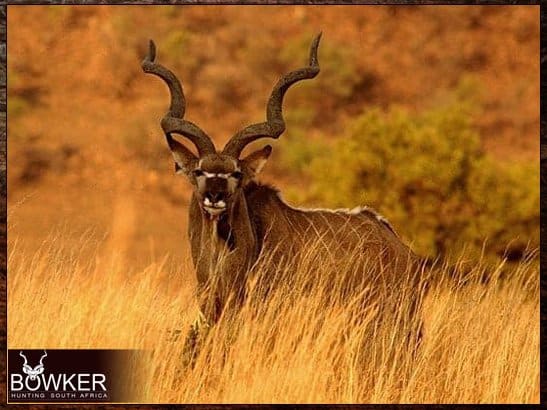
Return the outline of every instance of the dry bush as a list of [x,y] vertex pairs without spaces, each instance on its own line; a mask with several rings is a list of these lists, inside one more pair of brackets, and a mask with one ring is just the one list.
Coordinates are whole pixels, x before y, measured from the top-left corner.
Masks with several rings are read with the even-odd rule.
[[[224,316],[217,325],[208,330],[193,368],[182,366],[184,335],[196,315],[192,265],[174,266],[168,256],[143,270],[132,271],[126,258],[118,258],[111,239],[105,248],[91,236],[83,237],[79,247],[66,249],[60,236],[53,235],[41,248],[28,252],[11,237],[9,249],[8,348],[123,348],[146,349],[150,355],[138,380],[141,399],[148,402],[223,403],[271,402],[360,403],[530,403],[539,401],[539,290],[537,261],[522,262],[508,279],[502,279],[494,270],[485,284],[482,280],[484,273],[480,263],[467,275],[465,284],[449,275],[447,266],[440,266],[426,276],[433,278],[426,294],[422,286],[404,286],[391,293],[391,302],[400,308],[391,316],[378,320],[387,300],[367,298],[374,289],[365,287],[341,299],[335,290],[343,287],[342,279],[354,266],[350,258],[334,267],[331,263],[317,264],[318,253],[311,248],[303,254],[298,266],[286,265],[280,272],[282,280],[264,299],[258,278],[269,262],[267,258],[256,266],[247,301],[238,314]],[[397,338],[395,330],[404,332],[417,323],[418,317],[407,321],[405,313],[411,295],[423,298],[424,338],[416,354]],[[91,247],[97,247],[93,258],[80,256]],[[283,273],[296,272],[291,281],[284,279]]]

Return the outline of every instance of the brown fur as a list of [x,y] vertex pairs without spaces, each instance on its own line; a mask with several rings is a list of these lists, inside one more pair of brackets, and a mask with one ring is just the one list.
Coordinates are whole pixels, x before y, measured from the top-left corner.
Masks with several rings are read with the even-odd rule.
[[[300,252],[314,240],[320,241],[324,259],[335,264],[337,258],[343,258],[352,252],[360,252],[363,257],[358,259],[366,262],[371,270],[382,266],[385,275],[392,275],[390,281],[394,283],[403,278],[410,265],[414,265],[417,259],[410,249],[402,243],[389,224],[368,208],[356,212],[321,210],[304,210],[291,207],[280,198],[278,190],[252,181],[238,197],[230,214],[215,220],[204,217],[195,196],[191,200],[189,234],[192,247],[193,262],[196,267],[202,311],[209,322],[214,323],[218,318],[229,297],[243,298],[250,268],[262,253],[273,252],[275,256],[270,260],[287,262],[296,259]],[[361,282],[367,278],[355,278]],[[214,288],[214,294],[208,294]]]

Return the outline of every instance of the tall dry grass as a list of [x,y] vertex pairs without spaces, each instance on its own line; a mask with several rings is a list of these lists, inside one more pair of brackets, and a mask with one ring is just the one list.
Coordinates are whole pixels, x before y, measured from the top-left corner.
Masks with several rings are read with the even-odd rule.
[[[422,287],[403,287],[391,296],[399,311],[378,321],[385,301],[368,299],[371,289],[343,297],[328,297],[337,288],[345,270],[351,270],[352,260],[333,269],[332,265],[311,263],[318,255],[311,251],[306,253],[291,280],[273,289],[266,300],[251,285],[249,299],[237,315],[223,317],[219,324],[209,329],[193,368],[182,366],[184,335],[197,314],[191,263],[176,267],[167,256],[138,271],[132,270],[123,244],[116,251],[116,234],[123,243],[126,226],[122,223],[105,244],[91,235],[83,236],[79,246],[67,250],[59,234],[53,234],[40,248],[29,251],[10,236],[8,271],[8,348],[125,348],[146,349],[150,354],[138,379],[139,401],[168,403],[268,403],[272,402],[325,403],[537,403],[539,399],[539,290],[537,261],[521,262],[507,279],[500,276],[501,266],[489,272],[490,281],[483,283],[485,267],[478,262],[467,277],[465,285],[449,276],[447,267],[438,267],[427,294]],[[415,353],[395,334],[412,328],[418,319],[405,320],[406,299],[415,294],[423,300],[424,336],[419,349]]]

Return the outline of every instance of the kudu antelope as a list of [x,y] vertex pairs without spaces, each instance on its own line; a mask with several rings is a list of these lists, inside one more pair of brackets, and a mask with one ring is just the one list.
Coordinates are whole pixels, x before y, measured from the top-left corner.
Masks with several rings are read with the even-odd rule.
[[[266,121],[248,126],[234,135],[221,151],[217,151],[210,137],[195,124],[184,119],[185,99],[180,82],[170,70],[155,62],[156,48],[151,40],[148,53],[142,64],[144,72],[156,75],[165,81],[170,91],[171,99],[169,110],[160,123],[174,159],[176,173],[185,175],[194,187],[190,204],[188,231],[193,262],[196,270],[202,316],[209,325],[216,322],[229,299],[240,303],[244,296],[249,271],[260,255],[268,252],[277,254],[271,260],[280,263],[298,255],[312,237],[325,243],[325,257],[332,255],[344,256],[356,248],[374,265],[381,266],[387,281],[396,282],[416,259],[413,253],[400,239],[386,219],[367,207],[351,210],[318,210],[294,208],[284,202],[276,189],[255,181],[271,153],[272,147],[268,145],[242,158],[241,153],[247,145],[261,138],[278,138],[285,130],[282,108],[283,98],[289,87],[299,81],[313,78],[320,72],[317,53],[321,34],[312,41],[308,65],[282,76],[273,89],[267,105]],[[173,134],[179,134],[191,141],[197,148],[197,156],[173,138]],[[217,281],[214,287],[211,281]]]

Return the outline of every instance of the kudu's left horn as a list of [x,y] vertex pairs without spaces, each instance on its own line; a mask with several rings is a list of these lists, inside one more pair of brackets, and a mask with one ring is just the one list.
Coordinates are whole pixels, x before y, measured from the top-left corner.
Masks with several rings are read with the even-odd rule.
[[275,85],[268,102],[266,115],[267,119],[266,122],[253,124],[240,131],[231,138],[223,149],[223,153],[236,157],[239,157],[246,145],[260,138],[268,137],[271,138],[277,138],[285,131],[285,124],[282,113],[282,106],[284,95],[291,85],[301,80],[314,78],[320,71],[317,55],[321,32],[314,39],[310,48],[309,62],[307,66],[284,75]]

